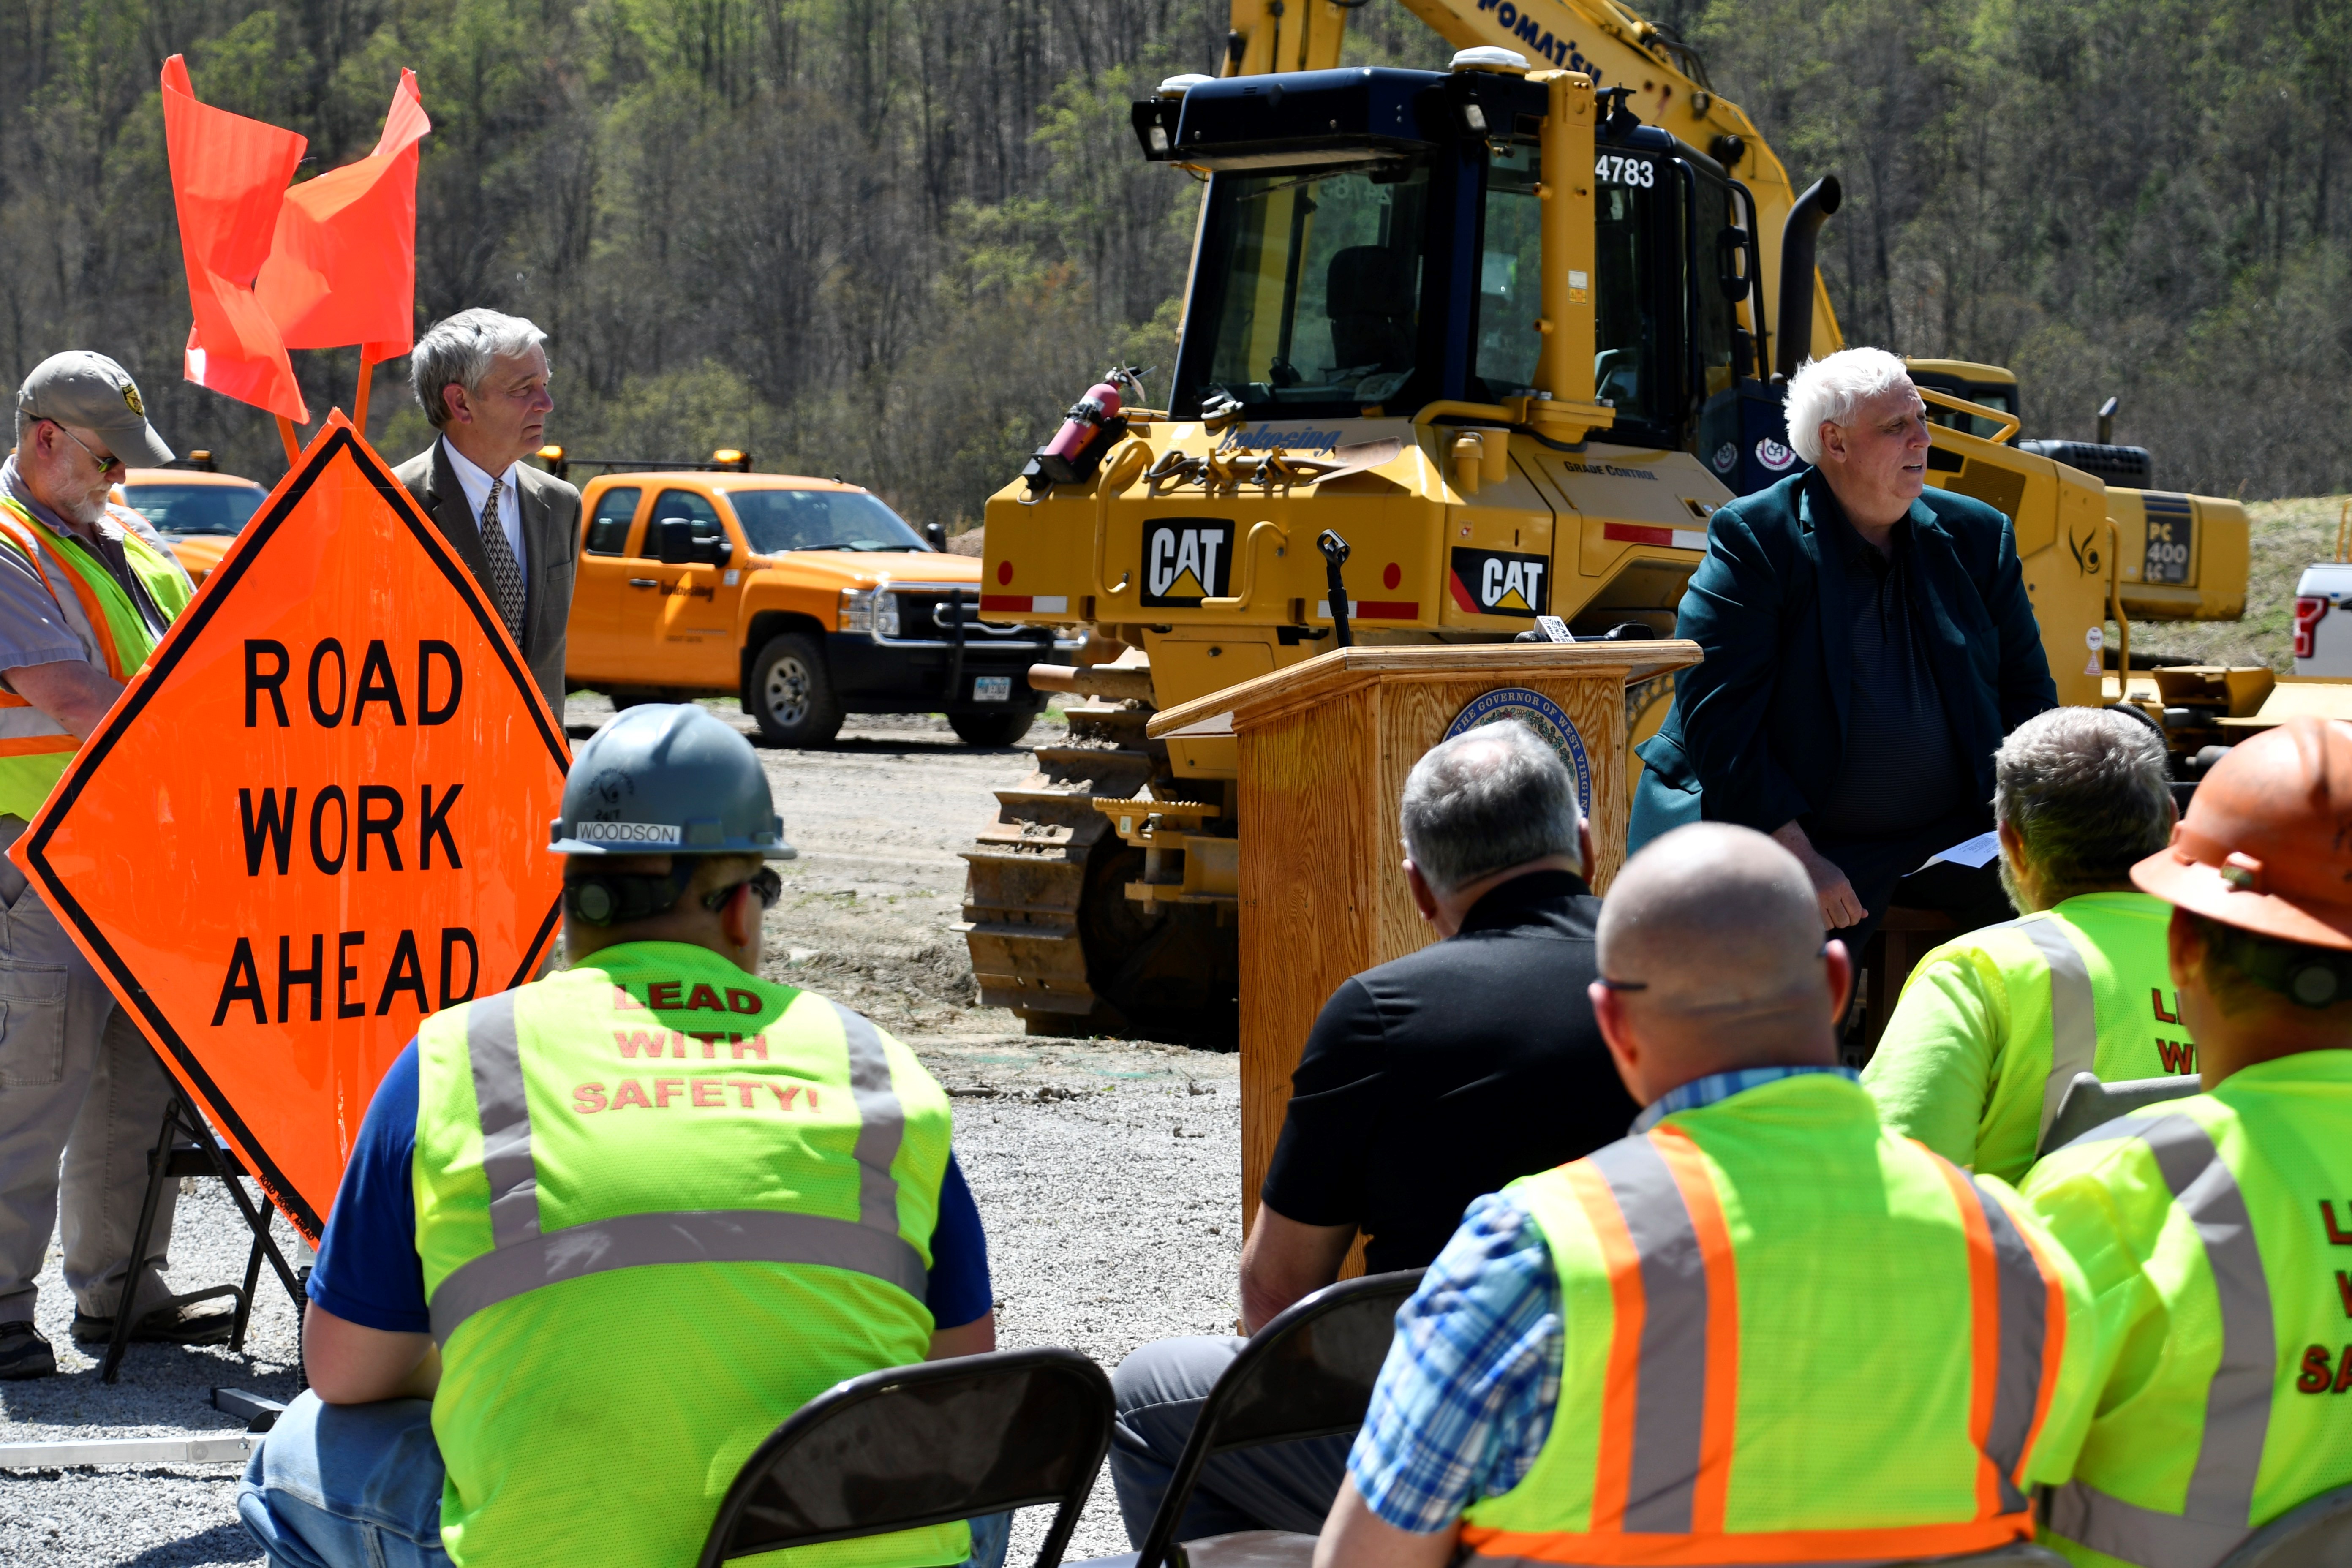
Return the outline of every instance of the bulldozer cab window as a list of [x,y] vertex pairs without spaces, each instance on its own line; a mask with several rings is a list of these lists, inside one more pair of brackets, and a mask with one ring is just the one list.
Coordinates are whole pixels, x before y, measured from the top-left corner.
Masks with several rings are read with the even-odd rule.
[[1538,147],[1532,142],[1513,143],[1507,152],[1490,153],[1483,208],[1472,396],[1491,402],[1533,393],[1542,338],[1535,324],[1541,314],[1541,205],[1536,194],[1540,174]]
[[1426,162],[1396,162],[1322,169],[1220,174],[1212,188],[1210,234],[1199,275],[1207,282],[1208,363],[1186,379],[1194,400],[1227,394],[1255,411],[1353,412],[1394,398],[1416,369],[1430,170]]
[[1692,340],[1697,374],[1694,399],[1700,402],[1731,392],[1738,377],[1733,360],[1736,307],[1722,279],[1726,233],[1731,229],[1734,209],[1730,187],[1685,164],[1676,165],[1690,191],[1686,251],[1689,259]]
[[1681,422],[1669,383],[1675,379],[1666,341],[1668,325],[1683,314],[1678,287],[1684,270],[1668,240],[1681,230],[1674,209],[1681,202],[1671,163],[1602,150],[1596,163],[1595,336],[1595,396],[1616,409],[1616,438],[1672,444],[1666,436]]

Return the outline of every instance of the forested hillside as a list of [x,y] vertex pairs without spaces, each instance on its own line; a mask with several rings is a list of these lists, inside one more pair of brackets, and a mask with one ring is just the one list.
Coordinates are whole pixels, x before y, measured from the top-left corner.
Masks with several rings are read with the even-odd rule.
[[[1222,49],[1223,6],[1195,0],[0,0],[0,377],[67,345],[103,348],[132,366],[167,437],[268,479],[283,460],[262,416],[178,380],[187,318],[155,88],[161,59],[184,51],[200,97],[310,135],[313,174],[371,148],[400,66],[415,68],[436,129],[423,145],[419,318],[484,303],[531,316],[552,333],[559,408],[551,432],[575,452],[655,458],[747,445],[763,466],[850,477],[879,487],[918,521],[969,520],[1081,388],[1115,358],[1167,369],[1198,189],[1181,173],[1142,163],[1126,124],[1129,100],[1173,70],[1210,68]],[[2352,489],[2351,0],[1669,0],[1651,15],[1702,48],[1717,89],[1748,106],[1801,181],[1836,171],[1849,191],[1822,257],[1850,341],[2011,363],[2026,380],[2028,433],[2086,437],[2100,397],[2123,395],[2119,437],[2156,447],[2159,484],[2257,497]],[[1390,0],[1352,12],[1351,58],[1441,66],[1451,50]],[[395,458],[423,443],[389,366],[376,388],[377,440]],[[354,353],[296,355],[315,408],[351,401]]]

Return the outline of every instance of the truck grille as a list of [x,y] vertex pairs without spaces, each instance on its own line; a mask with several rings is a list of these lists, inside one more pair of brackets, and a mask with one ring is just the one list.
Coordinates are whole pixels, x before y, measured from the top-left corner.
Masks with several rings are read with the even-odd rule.
[[893,589],[898,604],[898,639],[915,641],[943,641],[951,639],[955,619],[961,618],[967,642],[1038,640],[1044,635],[1035,629],[985,623],[979,618],[979,591],[977,586],[962,589],[959,606],[955,591],[947,588],[922,585]]

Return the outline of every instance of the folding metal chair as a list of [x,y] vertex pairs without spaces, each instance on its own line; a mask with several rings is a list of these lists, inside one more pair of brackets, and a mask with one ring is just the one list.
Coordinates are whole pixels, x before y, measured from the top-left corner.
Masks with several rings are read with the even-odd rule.
[[2170,1099],[2184,1098],[2202,1091],[2199,1078],[2174,1076],[2103,1083],[2086,1071],[2074,1075],[2037,1151],[2037,1157],[2046,1155],[2105,1123]]
[[735,1557],[975,1518],[1029,1505],[1058,1504],[1035,1568],[1056,1568],[1108,1450],[1115,1409],[1108,1378],[1091,1360],[1069,1349],[1034,1349],[962,1357],[880,1371],[838,1384],[795,1412],[748,1458],[722,1501],[698,1559],[698,1568],[713,1568]]
[[160,1204],[166,1183],[186,1177],[215,1177],[223,1182],[254,1237],[242,1286],[221,1286],[184,1298],[184,1302],[230,1296],[236,1303],[230,1343],[231,1352],[242,1352],[262,1262],[268,1259],[292,1299],[299,1321],[306,1303],[304,1286],[268,1236],[269,1207],[248,1197],[238,1178],[247,1174],[242,1163],[181,1093],[174,1092],[166,1107],[157,1142],[148,1153],[149,1177],[130,1256],[134,1260],[117,1299],[112,1333],[100,1367],[100,1383],[114,1384],[134,1325],[130,1308]]
[[1129,1564],[1140,1568],[1287,1568],[1309,1562],[1315,1535],[1254,1530],[1179,1543],[1174,1536],[1209,1459],[1220,1454],[1271,1444],[1350,1433],[1362,1426],[1375,1381],[1393,1339],[1395,1312],[1418,1286],[1425,1271],[1413,1269],[1346,1280],[1306,1297],[1260,1329],[1219,1379],[1203,1403],[1139,1552],[1099,1562],[1103,1568]]
[[2352,1486],[2323,1493],[2262,1528],[2220,1562],[2216,1568],[2304,1568],[2352,1562]]

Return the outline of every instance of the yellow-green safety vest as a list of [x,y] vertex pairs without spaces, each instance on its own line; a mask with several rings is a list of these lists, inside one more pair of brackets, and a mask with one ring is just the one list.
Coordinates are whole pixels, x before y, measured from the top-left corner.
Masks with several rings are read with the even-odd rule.
[[2013,1184],[2023,1180],[2074,1076],[2088,1071],[2105,1082],[2197,1073],[2195,1048],[2179,1017],[2166,952],[2171,906],[2137,890],[2081,894],[2046,910],[1967,933],[1931,951],[1911,973],[1864,1079],[1888,1126],[1963,1165]]
[[[690,1563],[742,1461],[782,1420],[838,1381],[926,1358],[934,1322],[924,1302],[930,1246],[950,1148],[950,1100],[907,1047],[858,1015],[819,995],[752,977],[707,949],[663,942],[603,949],[583,966],[433,1016],[418,1032],[419,1102],[413,1177],[418,1253],[443,1368],[432,1420],[446,1467],[441,1542],[454,1564]],[[970,1551],[968,1526],[958,1522],[758,1558],[828,1568],[924,1568],[960,1562]]]
[[[80,643],[88,660],[119,680],[126,680],[148,660],[158,640],[110,571],[81,542],[50,529],[12,497],[0,493],[0,545],[27,559],[58,605],[61,617]],[[0,690],[0,812],[29,820],[37,814],[80,744],[71,733],[21,696]],[[193,584],[176,561],[125,529],[123,542],[127,563],[167,620],[176,619],[193,597]]]
[[2110,1350],[2100,1405],[2069,1481],[2052,1497],[2046,1541],[2076,1563],[2102,1568],[2210,1568],[2255,1530],[2321,1493],[2352,1481],[2352,1049],[2291,1055],[2236,1071],[2210,1093],[2164,1102],[2097,1129],[2042,1162],[2023,1194],[2089,1278]]
[[1909,1561],[1991,1549],[2032,1535],[2029,1487],[2063,1468],[2088,1412],[2081,1279],[2001,1184],[1977,1181],[1917,1144],[1885,1132],[1864,1091],[1833,1074],[1786,1077],[1683,1113],[1578,1162],[1511,1184],[1550,1245],[1566,1331],[1558,1401],[1545,1444],[1519,1485],[1465,1510],[1462,1541],[1480,1562],[1632,1566]]

